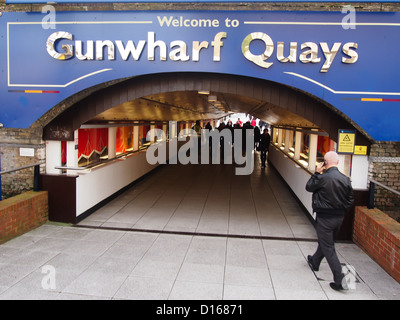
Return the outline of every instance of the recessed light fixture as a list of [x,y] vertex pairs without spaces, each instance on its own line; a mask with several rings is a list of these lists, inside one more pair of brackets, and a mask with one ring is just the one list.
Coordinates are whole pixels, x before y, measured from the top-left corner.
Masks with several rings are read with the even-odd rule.
[[208,100],[209,102],[213,102],[217,101],[217,96],[213,95],[209,95],[211,96],[208,96]]
[[197,92],[199,93],[197,94],[205,95],[209,95],[210,93],[210,91],[202,90]]

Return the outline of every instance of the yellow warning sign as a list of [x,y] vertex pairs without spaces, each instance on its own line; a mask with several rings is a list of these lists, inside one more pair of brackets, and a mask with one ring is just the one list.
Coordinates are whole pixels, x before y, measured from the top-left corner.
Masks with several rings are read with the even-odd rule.
[[344,130],[339,130],[338,143],[338,153],[354,154],[355,144],[355,135],[356,135],[354,131]]
[[367,155],[367,146],[362,146],[356,145],[354,150],[354,154],[357,155]]

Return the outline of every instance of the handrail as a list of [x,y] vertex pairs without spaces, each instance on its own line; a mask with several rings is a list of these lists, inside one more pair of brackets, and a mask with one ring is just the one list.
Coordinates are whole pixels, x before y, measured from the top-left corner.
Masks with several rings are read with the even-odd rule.
[[17,168],[1,171],[0,170],[0,175],[1,175],[9,173],[18,171],[26,169],[37,166],[38,165],[44,164],[46,162],[40,162],[38,163],[29,165]]
[[7,170],[1,171],[0,172],[0,202],[2,199],[1,176],[4,174],[6,174],[34,167],[33,189],[35,191],[39,191],[40,189],[39,176],[40,178],[40,165],[46,163],[43,161],[37,163],[21,167]]
[[369,209],[373,209],[374,207],[374,201],[375,185],[378,185],[391,192],[397,195],[400,195],[400,191],[398,191],[383,184],[375,180],[371,179],[370,180],[370,186],[368,196],[368,201],[367,208]]
[[400,195],[400,191],[398,191],[383,184],[379,182],[372,179],[370,179],[370,183],[371,182],[380,186],[386,189],[391,192],[396,193],[394,194]]

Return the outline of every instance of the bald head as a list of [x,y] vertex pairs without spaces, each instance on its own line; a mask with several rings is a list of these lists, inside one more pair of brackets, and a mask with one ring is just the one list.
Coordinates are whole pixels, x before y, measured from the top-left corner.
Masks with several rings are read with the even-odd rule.
[[339,157],[337,153],[333,151],[330,151],[325,154],[324,158],[327,164],[326,167],[327,168],[331,167],[336,166],[339,164]]

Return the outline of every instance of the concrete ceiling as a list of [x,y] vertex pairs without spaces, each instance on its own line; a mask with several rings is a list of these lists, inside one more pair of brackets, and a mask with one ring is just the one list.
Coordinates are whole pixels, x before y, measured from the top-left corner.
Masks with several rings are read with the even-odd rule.
[[[260,119],[276,127],[307,128],[315,128],[328,134],[331,139],[337,139],[338,129],[357,129],[361,134],[357,136],[357,143],[364,146],[370,138],[353,123],[350,119],[333,107],[304,92],[278,83],[258,79],[221,74],[199,73],[168,73],[130,78],[98,88],[79,101],[74,101],[74,97],[70,97],[71,103],[67,109],[63,108],[70,100],[65,101],[59,106],[54,106],[55,117],[44,128],[44,140],[57,140],[61,136],[68,140],[73,139],[73,131],[84,125],[117,125],[121,123],[127,124],[137,121],[152,121],[157,122],[207,120],[217,120],[233,113],[245,113]],[[200,94],[205,90],[209,94]]]
[[[196,91],[175,91],[150,95],[124,102],[97,115],[87,123],[121,122],[141,120],[158,121],[179,121],[208,120],[219,119],[233,113],[246,113],[263,120],[273,125],[278,125],[304,127],[318,127],[303,117],[279,107],[271,103],[257,99],[241,95],[217,92],[212,91],[207,94],[203,94]],[[209,101],[209,97],[216,96],[216,101]]]

